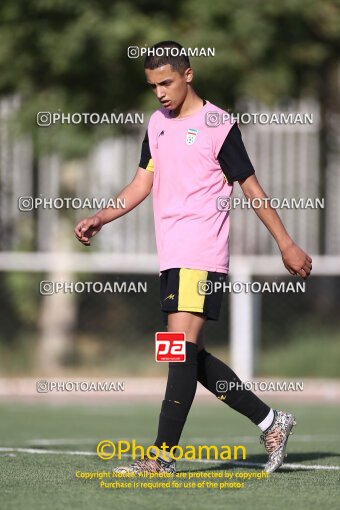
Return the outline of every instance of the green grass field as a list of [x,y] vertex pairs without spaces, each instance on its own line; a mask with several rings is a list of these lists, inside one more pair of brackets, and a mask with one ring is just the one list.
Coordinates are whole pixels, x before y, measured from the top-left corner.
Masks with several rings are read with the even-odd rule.
[[[79,406],[0,404],[0,509],[5,510],[15,509],[36,510],[149,509],[165,508],[187,510],[237,508],[257,510],[277,508],[308,509],[321,507],[325,509],[337,507],[340,472],[340,410],[335,407],[288,407],[295,413],[298,423],[288,445],[288,467],[272,475],[266,480],[247,480],[243,489],[130,489],[100,489],[98,480],[80,480],[75,477],[75,471],[109,471],[118,461],[104,461],[96,456],[96,444],[102,440],[135,439],[141,445],[153,445],[159,409],[159,405]],[[266,459],[257,428],[226,406],[216,402],[209,406],[194,404],[185,429],[182,444],[213,444],[244,445],[247,450],[247,461],[256,464],[263,463]],[[181,462],[177,463],[179,471],[226,471],[230,472],[262,471],[260,466],[237,466],[222,462]]]

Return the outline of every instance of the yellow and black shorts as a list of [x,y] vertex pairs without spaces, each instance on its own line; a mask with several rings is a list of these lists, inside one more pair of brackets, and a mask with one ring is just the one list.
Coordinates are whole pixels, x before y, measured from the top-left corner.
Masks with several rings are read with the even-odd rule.
[[[167,323],[167,313],[172,312],[183,311],[201,313],[209,320],[218,320],[223,296],[223,285],[227,277],[226,273],[212,272],[204,270],[181,268],[171,268],[160,273],[160,281],[161,309],[164,313],[164,322]],[[216,285],[217,282],[223,283],[222,285]]]

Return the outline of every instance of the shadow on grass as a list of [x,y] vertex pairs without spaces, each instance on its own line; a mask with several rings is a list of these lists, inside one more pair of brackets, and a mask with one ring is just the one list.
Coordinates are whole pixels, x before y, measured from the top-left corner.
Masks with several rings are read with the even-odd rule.
[[[248,455],[246,460],[242,460],[222,461],[219,463],[209,467],[200,469],[192,469],[182,470],[185,472],[205,472],[223,470],[227,471],[237,469],[237,468],[257,470],[262,471],[264,465],[267,461],[268,458],[266,454],[256,455]],[[333,452],[311,452],[309,453],[295,453],[289,454],[285,461],[285,463],[291,464],[296,463],[300,464],[307,461],[319,461],[322,459],[340,457],[340,454],[336,454]],[[308,471],[308,464],[303,467],[285,468],[285,472],[304,471]]]

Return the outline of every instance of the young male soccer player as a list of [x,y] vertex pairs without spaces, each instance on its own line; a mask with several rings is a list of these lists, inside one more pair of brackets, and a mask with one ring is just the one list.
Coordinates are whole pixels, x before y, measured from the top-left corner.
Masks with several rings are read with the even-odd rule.
[[[182,363],[169,363],[168,381],[159,419],[158,434],[154,445],[160,448],[164,442],[169,449],[178,444],[195,394],[198,381],[222,401],[251,420],[262,432],[261,438],[269,455],[265,470],[270,473],[279,468],[283,462],[287,440],[295,422],[292,414],[272,409],[249,390],[239,389],[240,385],[223,393],[217,391],[216,381],[241,382],[237,375],[224,363],[205,350],[202,333],[206,320],[218,320],[223,291],[204,296],[198,292],[198,281],[224,281],[228,272],[229,256],[228,246],[229,230],[229,214],[217,207],[218,196],[231,196],[234,181],[238,181],[246,197],[250,199],[267,197],[258,181],[244,146],[238,126],[229,121],[209,128],[209,111],[222,116],[223,110],[199,97],[192,88],[193,74],[188,57],[172,55],[183,48],[177,43],[166,40],[154,46],[159,56],[147,55],[144,66],[147,81],[162,106],[151,117],[143,143],[139,167],[133,180],[117,196],[126,201],[125,210],[108,208],[80,222],[75,229],[76,236],[85,246],[90,245],[90,240],[104,225],[127,213],[143,201],[153,189],[154,215],[157,246],[160,263],[161,307],[167,318],[169,332],[186,332],[186,361]],[[284,265],[291,274],[307,278],[312,270],[312,259],[292,241],[275,210],[268,207],[255,208],[256,213],[275,239],[281,252]],[[130,465],[116,470],[123,472],[175,472],[175,461],[166,455],[161,458],[139,459]]]

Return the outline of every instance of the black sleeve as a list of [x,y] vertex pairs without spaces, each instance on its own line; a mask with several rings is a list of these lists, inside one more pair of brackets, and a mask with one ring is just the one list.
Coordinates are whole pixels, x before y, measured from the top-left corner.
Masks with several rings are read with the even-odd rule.
[[242,180],[255,173],[255,171],[253,167],[243,143],[241,133],[236,122],[229,132],[222,146],[217,158],[223,172],[227,178],[228,182],[232,182]]
[[149,144],[148,135],[148,131],[146,131],[144,139],[142,143],[141,153],[140,164],[139,162],[139,167],[146,169],[151,158],[151,154]]

